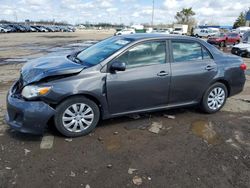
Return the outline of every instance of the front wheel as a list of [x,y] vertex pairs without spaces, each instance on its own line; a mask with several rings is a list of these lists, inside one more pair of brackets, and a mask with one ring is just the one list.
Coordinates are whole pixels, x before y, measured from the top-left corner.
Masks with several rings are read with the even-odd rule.
[[76,96],[78,97],[73,97],[68,99],[60,104],[56,109],[56,113],[54,118],[55,122],[55,125],[58,131],[62,134],[67,137],[76,137],[88,134],[89,133],[95,128],[99,120],[100,116],[100,112],[98,107],[95,102],[92,101],[82,96]]
[[221,83],[216,83],[212,85],[211,85],[204,94],[201,103],[201,107],[204,112],[209,113],[214,113],[220,110],[224,105],[226,101],[228,94],[228,93],[227,89],[225,85]]

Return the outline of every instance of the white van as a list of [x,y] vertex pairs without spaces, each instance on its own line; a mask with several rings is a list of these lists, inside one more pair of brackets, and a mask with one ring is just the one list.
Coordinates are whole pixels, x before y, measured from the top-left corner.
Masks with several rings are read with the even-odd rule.
[[240,34],[241,37],[244,36],[242,35],[248,31],[250,31],[250,27],[238,27],[236,30],[236,32]]
[[198,28],[194,30],[193,35],[197,37],[209,37],[214,36],[220,32],[218,28],[212,28],[202,29]]

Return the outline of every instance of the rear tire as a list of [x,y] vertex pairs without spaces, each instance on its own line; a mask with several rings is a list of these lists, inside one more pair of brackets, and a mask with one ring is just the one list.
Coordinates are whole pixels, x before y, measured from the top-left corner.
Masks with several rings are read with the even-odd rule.
[[227,42],[223,41],[220,43],[220,47],[226,47],[226,43]]
[[100,112],[99,108],[96,103],[82,96],[78,96],[67,99],[63,102],[57,106],[56,111],[55,118],[54,116],[55,125],[58,131],[62,134],[67,137],[76,137],[86,135],[92,131],[95,128],[99,121],[100,116]]
[[220,110],[224,105],[226,101],[228,94],[228,92],[226,86],[223,84],[218,82],[216,83],[215,83],[208,88],[204,94],[201,103],[201,109],[206,113],[210,113],[208,114],[214,113]]

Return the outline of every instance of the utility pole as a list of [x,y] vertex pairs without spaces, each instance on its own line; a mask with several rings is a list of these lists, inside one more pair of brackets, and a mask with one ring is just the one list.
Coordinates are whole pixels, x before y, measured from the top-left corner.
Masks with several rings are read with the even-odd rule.
[[152,16],[151,25],[153,28],[154,20],[154,0],[152,2]]

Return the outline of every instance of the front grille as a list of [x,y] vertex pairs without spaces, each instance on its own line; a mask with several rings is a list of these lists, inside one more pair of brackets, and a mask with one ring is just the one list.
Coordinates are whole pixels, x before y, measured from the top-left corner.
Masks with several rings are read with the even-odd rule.
[[22,90],[23,86],[23,81],[21,76],[18,81],[17,81],[13,87],[13,91],[12,89],[13,94],[20,94]]

